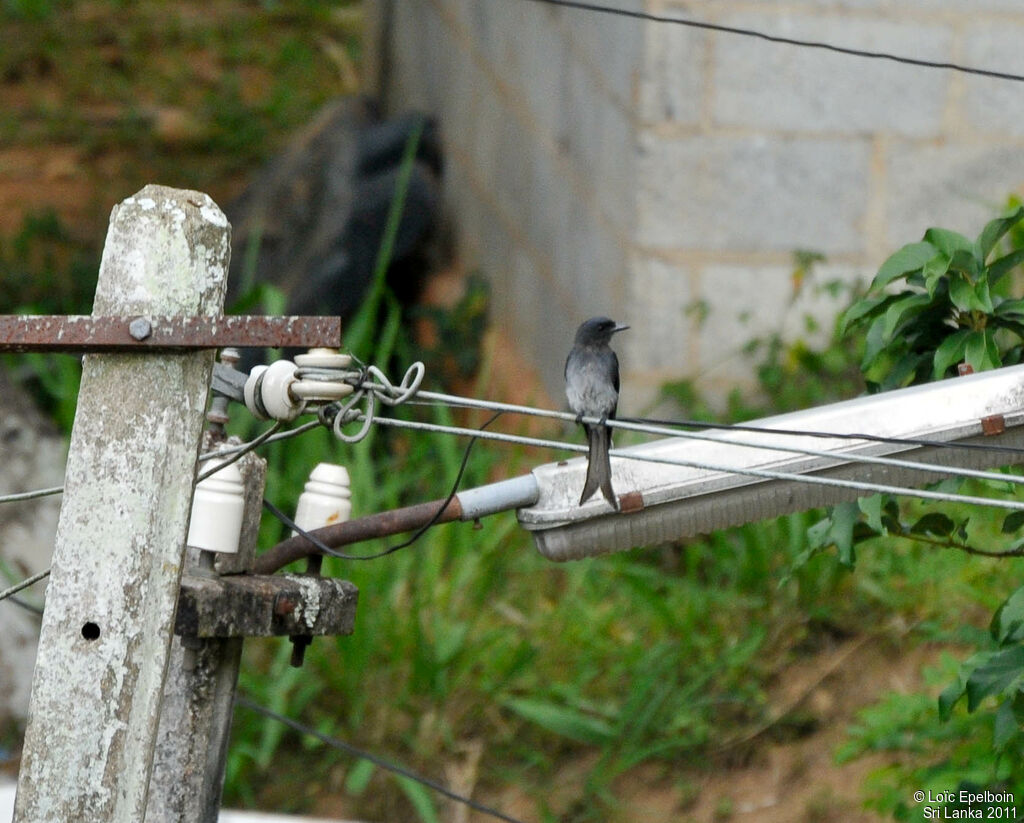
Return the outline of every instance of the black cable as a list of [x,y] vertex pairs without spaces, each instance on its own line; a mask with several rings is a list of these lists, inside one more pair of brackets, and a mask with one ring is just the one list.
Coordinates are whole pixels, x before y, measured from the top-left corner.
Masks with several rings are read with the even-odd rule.
[[450,799],[464,804],[477,811],[510,823],[522,823],[519,820],[490,807],[456,793],[439,783],[356,747],[348,743],[324,733],[256,703],[244,695],[236,694],[235,703],[279,722],[300,733],[314,737],[325,744],[355,757],[364,759],[383,769],[414,781],[435,791]]
[[[1024,454],[1024,447],[1002,446],[993,444],[940,441],[920,438],[893,437],[863,433],[842,433],[806,430],[798,430],[749,425],[691,420],[667,420],[654,418],[632,417],[618,417],[623,422],[664,426],[669,427],[730,430],[798,437],[807,437],[831,439],[860,440],[893,444],[1006,453]],[[751,447],[756,447],[757,443],[751,443]]]
[[[472,447],[479,438],[471,437],[465,450],[459,470],[451,489],[444,502],[427,522],[416,530],[408,540],[372,555],[350,555],[328,546],[309,532],[298,526],[293,520],[267,499],[263,500],[263,506],[289,528],[312,543],[319,551],[326,555],[346,560],[371,560],[383,557],[408,547],[417,541],[429,529],[434,526],[455,497],[467,466]],[[498,411],[480,427],[481,431],[491,425],[504,412]]]
[[[239,460],[247,454],[264,443],[282,427],[282,421],[277,421],[257,437],[247,443],[243,444],[228,458],[214,466],[198,474],[195,482],[199,483]],[[209,459],[216,459],[214,456]]]
[[985,69],[950,62],[934,61],[904,56],[886,52],[879,52],[840,46],[824,42],[811,41],[771,34],[757,30],[693,20],[670,17],[654,13],[604,6],[577,0],[529,0],[534,2],[580,10],[604,13],[654,22],[680,25],[705,30],[751,37],[770,42],[809,48],[814,48],[857,57],[887,60],[903,64],[928,68],[944,69],[997,79],[1024,82],[1024,75]]

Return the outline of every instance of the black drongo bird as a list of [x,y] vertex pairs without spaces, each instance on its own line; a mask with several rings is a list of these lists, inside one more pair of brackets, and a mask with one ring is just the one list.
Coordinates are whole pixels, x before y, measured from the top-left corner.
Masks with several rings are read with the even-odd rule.
[[[578,328],[573,346],[568,356],[565,367],[566,393],[570,408],[578,415],[606,420],[615,416],[619,393],[619,370],[617,356],[608,344],[615,333],[630,328],[605,317],[595,317],[586,321]],[[619,507],[612,485],[609,454],[610,428],[604,424],[584,424],[589,444],[589,461],[586,479],[580,501],[581,505],[600,488],[605,499],[618,511]]]

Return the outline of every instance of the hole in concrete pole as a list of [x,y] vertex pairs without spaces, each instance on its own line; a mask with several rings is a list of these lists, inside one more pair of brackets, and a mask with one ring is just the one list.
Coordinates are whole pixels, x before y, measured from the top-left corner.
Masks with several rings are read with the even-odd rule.
[[83,624],[81,631],[81,633],[84,639],[91,641],[98,639],[100,635],[100,627],[95,623],[90,621]]

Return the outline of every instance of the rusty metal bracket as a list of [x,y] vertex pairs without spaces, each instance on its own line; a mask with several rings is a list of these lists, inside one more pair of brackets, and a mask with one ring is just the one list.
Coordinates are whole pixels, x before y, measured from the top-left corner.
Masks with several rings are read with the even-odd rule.
[[185,574],[182,579],[177,608],[175,633],[183,637],[216,638],[240,637],[349,635],[353,633],[358,594],[357,586],[345,580],[298,575],[252,575],[202,576]]
[[339,317],[303,316],[251,316],[233,315],[216,317],[200,316],[85,316],[0,315],[0,352],[51,351],[84,353],[91,352],[179,351],[233,347],[339,347],[341,343],[341,326]]

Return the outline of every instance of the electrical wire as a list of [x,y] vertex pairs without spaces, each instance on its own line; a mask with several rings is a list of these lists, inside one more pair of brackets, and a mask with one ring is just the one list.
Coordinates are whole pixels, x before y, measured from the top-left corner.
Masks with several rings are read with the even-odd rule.
[[458,794],[442,784],[352,745],[259,704],[244,695],[236,694],[235,699],[236,704],[281,723],[295,731],[312,737],[329,746],[357,758],[364,759],[389,772],[414,781],[450,799],[463,804],[481,813],[509,823],[523,823],[517,819],[476,801]]
[[[231,456],[212,467],[198,474],[196,478],[196,483],[203,481],[230,465],[238,461],[247,454],[263,444],[280,429],[283,421],[276,421],[272,426],[252,440],[239,446]],[[215,459],[213,456],[208,459]]]
[[1008,72],[985,69],[946,61],[935,61],[911,57],[888,52],[874,51],[841,46],[826,42],[807,40],[771,34],[759,30],[667,16],[655,13],[605,6],[577,0],[528,0],[532,2],[578,10],[601,13],[659,23],[672,24],[705,30],[754,38],[774,43],[823,50],[863,58],[884,60],[918,67],[947,70],[996,79],[1024,82],[1024,75]]
[[[786,445],[764,442],[749,442],[677,429],[662,425],[654,425],[642,418],[606,420],[606,424],[627,430],[709,442],[743,448],[799,454],[833,460],[835,459],[921,471],[931,471],[940,470],[950,475],[996,482],[1024,483],[1024,477],[993,472],[952,466],[943,466],[885,456],[819,450],[797,445]],[[769,428],[759,428],[753,430],[767,434],[796,435],[805,433],[792,430],[777,430]],[[575,416],[562,412],[545,412],[534,410],[552,418],[574,420]],[[916,445],[943,446],[943,441],[913,441]],[[1023,448],[991,446],[997,451],[1024,452]],[[842,437],[837,435],[841,439],[866,439],[856,436]],[[601,422],[583,417],[580,422]],[[709,425],[708,428],[722,428],[728,430],[731,426],[718,427]],[[815,436],[825,437],[827,433],[815,433]],[[907,444],[907,440],[898,440],[902,444]],[[530,407],[515,407],[524,410]],[[740,426],[735,430],[745,430]],[[490,405],[492,401],[483,401]]]
[[[758,449],[903,468],[921,471],[940,471],[953,475],[997,482],[1024,483],[1024,478],[1014,475],[912,461],[893,457],[818,450],[803,446],[761,442],[749,442],[683,430],[678,426],[695,426],[708,429],[747,431],[780,436],[796,436],[877,442],[901,445],[942,448],[972,448],[1006,454],[1023,454],[1024,448],[990,444],[956,443],[918,438],[900,438],[866,434],[835,433],[725,424],[702,423],[697,421],[651,421],[645,418],[603,419],[579,416],[565,412],[426,391],[421,391],[411,403],[425,405],[437,405],[494,410],[573,422],[600,424],[646,434],[686,438],[751,449]],[[551,448],[554,441],[508,435],[509,442]],[[586,447],[562,444],[561,447],[584,452]],[[386,425],[417,427],[407,422],[395,423],[384,421]]]
[[[266,445],[288,439],[319,427],[320,423],[316,421],[311,421],[295,428],[276,432],[274,427],[260,435],[258,445]],[[254,440],[233,446],[226,446],[201,454],[197,460],[202,462],[235,454],[240,451],[246,452],[251,450]]]
[[[764,479],[783,480],[875,493],[890,494],[922,499],[972,504],[1012,510],[1024,510],[1024,502],[983,497],[851,480],[847,480],[772,470],[730,466],[689,459],[677,459],[611,449],[610,456],[631,460],[679,466],[705,471],[744,475]],[[588,446],[525,436],[481,431],[467,428],[391,418],[376,417],[379,424],[414,430],[437,432],[488,439],[557,450],[587,452]],[[947,467],[923,464],[930,471],[948,471]],[[843,455],[834,455],[835,459],[842,461],[847,457]],[[1013,476],[999,476],[1004,482]]]
[[64,489],[63,485],[54,487],[46,488],[20,493],[16,493],[0,496],[0,504],[4,503],[25,501],[62,493]]
[[[685,419],[681,420],[668,420],[653,418],[622,417],[618,421],[674,427],[686,427],[702,429],[716,429],[758,433],[767,433],[788,436],[833,439],[860,440],[889,444],[964,450],[969,451],[986,451],[996,453],[1009,453],[1024,454],[1024,447],[1007,446],[979,443],[962,443],[920,438],[907,438],[864,433],[843,433],[786,429],[734,423],[720,423]],[[614,425],[615,421],[608,421]]]
[[[697,436],[681,430],[677,427],[730,430],[785,436],[831,439],[861,440],[888,444],[1024,454],[1024,447],[974,443],[959,443],[919,438],[907,438],[860,433],[845,433],[775,428],[770,427],[689,420],[676,421],[647,418],[626,417],[603,420],[559,411],[426,391],[420,391],[416,397],[432,402],[420,405],[441,404],[454,407],[494,410],[577,423],[600,424],[640,433],[665,435],[674,437]],[[747,447],[761,447],[756,443],[745,443],[738,444]],[[716,442],[726,442],[715,436]]]
[[0,592],[0,602],[11,597],[26,588],[42,580],[50,575],[51,569],[48,568]]

